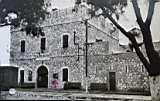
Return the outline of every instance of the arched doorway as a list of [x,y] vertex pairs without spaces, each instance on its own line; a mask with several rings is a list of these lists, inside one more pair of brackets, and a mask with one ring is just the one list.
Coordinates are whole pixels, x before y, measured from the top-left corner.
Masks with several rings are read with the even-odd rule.
[[44,66],[42,66],[38,68],[37,73],[37,87],[40,88],[48,88],[48,71],[46,67]]

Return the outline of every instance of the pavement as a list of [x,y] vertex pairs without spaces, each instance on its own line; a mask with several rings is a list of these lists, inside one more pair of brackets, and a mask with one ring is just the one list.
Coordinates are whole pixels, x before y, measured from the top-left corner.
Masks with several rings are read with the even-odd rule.
[[85,100],[94,101],[92,100],[99,101],[105,101],[103,100],[112,101],[151,101],[151,97],[150,95],[146,95],[139,92],[110,92],[94,91],[90,91],[87,93],[83,90],[62,90],[44,89],[17,89],[17,91],[16,95],[7,95],[7,97],[6,98],[10,100],[37,100],[41,99],[46,100]]

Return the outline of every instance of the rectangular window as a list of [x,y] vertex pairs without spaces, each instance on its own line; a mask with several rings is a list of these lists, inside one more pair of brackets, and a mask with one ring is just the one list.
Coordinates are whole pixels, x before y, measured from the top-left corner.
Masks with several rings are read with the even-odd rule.
[[41,38],[41,52],[43,53],[46,47],[46,38]]
[[102,42],[102,39],[96,39],[96,42]]
[[21,42],[21,52],[25,52],[25,41],[23,39]]
[[67,48],[68,46],[68,35],[64,35],[63,38],[63,48]]
[[126,66],[126,73],[130,72],[129,71],[128,69],[129,69],[127,64]]
[[54,79],[58,79],[58,73],[54,73],[53,76]]

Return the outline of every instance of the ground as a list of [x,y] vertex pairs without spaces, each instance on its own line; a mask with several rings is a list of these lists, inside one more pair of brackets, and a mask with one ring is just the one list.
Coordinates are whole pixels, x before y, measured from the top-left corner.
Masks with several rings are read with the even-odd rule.
[[1,95],[2,95],[4,99],[13,100],[43,100],[41,99],[46,100],[80,100],[87,101],[85,100],[94,101],[101,101],[105,100],[110,101],[151,101],[151,96],[142,94],[137,92],[132,93],[128,93],[116,92],[105,92],[95,91],[91,91],[88,93],[82,90],[81,91],[75,90],[60,90],[46,89],[48,90],[40,89],[25,90],[23,89],[16,89],[17,91],[15,95],[9,95],[8,92],[2,92]]

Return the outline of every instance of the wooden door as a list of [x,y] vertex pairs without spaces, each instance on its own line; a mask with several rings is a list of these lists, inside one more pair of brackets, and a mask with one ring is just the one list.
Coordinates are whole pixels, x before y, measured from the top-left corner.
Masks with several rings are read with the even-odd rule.
[[63,81],[66,81],[67,83],[68,79],[68,69],[66,68],[64,69],[63,70]]
[[21,86],[24,82],[24,70],[20,70],[20,84]]
[[48,71],[46,67],[43,66],[39,68],[37,72],[38,75],[37,80],[37,87],[40,88],[48,88]]

